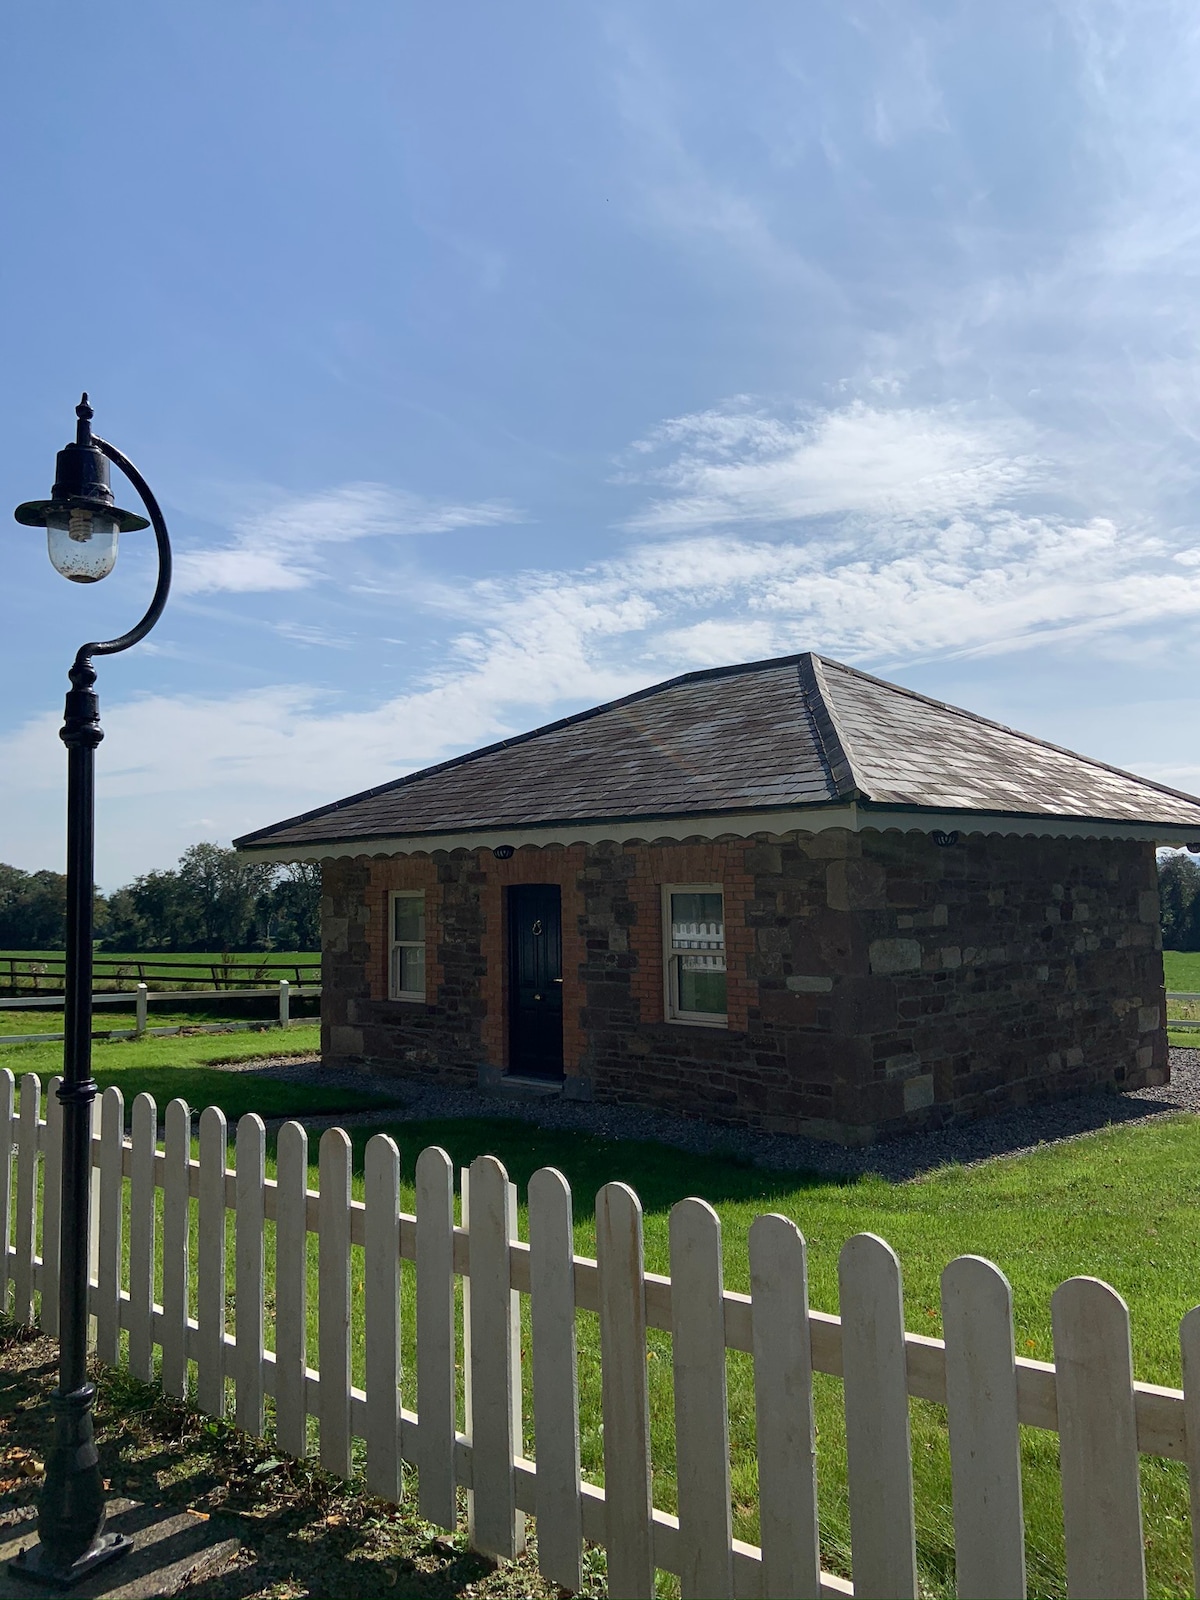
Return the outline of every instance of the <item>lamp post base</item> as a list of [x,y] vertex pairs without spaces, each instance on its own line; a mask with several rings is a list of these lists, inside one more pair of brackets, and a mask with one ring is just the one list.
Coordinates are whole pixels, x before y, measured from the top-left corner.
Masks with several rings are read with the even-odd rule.
[[105,1533],[100,1536],[86,1552],[65,1569],[52,1562],[46,1547],[39,1542],[29,1547],[8,1563],[7,1569],[10,1575],[51,1587],[65,1589],[72,1587],[97,1568],[109,1561],[126,1554],[133,1546],[133,1540],[125,1534]]

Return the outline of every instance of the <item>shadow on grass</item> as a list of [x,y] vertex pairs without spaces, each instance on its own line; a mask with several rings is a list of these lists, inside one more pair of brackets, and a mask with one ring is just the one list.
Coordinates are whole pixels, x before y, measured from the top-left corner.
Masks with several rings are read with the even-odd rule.
[[[646,1212],[666,1211],[679,1199],[700,1194],[710,1202],[745,1201],[769,1206],[772,1199],[810,1188],[844,1187],[861,1181],[854,1177],[803,1172],[773,1172],[724,1154],[701,1155],[659,1143],[609,1139],[571,1129],[548,1129],[516,1119],[453,1118],[371,1125],[350,1129],[355,1174],[361,1176],[366,1144],[376,1133],[390,1134],[400,1149],[403,1174],[410,1180],[420,1151],[435,1144],[447,1150],[457,1171],[482,1154],[494,1155],[502,1162],[523,1201],[530,1176],[541,1167],[553,1166],[565,1174],[581,1206],[589,1204],[600,1187],[611,1181],[625,1182],[637,1191]],[[315,1160],[315,1138],[310,1151]]]

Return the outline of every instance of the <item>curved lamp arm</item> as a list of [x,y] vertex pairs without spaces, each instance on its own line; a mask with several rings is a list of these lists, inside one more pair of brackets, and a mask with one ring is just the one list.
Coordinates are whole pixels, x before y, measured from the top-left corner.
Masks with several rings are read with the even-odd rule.
[[119,653],[142,641],[161,616],[169,593],[172,571],[172,553],[166,524],[156,499],[141,474],[128,458],[113,445],[93,435],[92,441],[121,471],[136,489],[146,509],[155,533],[159,564],[156,588],[147,611],[133,628],[113,640],[92,642],[81,646],[76,655],[76,665],[89,660],[92,656]]

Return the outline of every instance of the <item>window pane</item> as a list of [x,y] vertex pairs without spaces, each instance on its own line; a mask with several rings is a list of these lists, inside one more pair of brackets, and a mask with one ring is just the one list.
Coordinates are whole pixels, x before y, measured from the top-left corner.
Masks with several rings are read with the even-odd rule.
[[394,921],[393,940],[398,941],[423,941],[425,937],[424,893],[397,896],[394,902]]
[[716,1015],[725,1015],[727,1010],[725,961],[723,956],[684,955],[676,957],[678,973],[678,1004],[680,1012]]
[[425,995],[425,950],[423,945],[399,946],[396,952],[400,980],[399,988],[402,992]]
[[723,895],[719,892],[697,893],[671,893],[671,942],[674,949],[719,951],[724,949]]

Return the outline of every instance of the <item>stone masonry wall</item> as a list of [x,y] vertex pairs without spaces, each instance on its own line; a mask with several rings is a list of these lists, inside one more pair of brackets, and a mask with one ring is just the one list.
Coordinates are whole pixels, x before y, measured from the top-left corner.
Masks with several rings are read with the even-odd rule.
[[[651,1104],[736,1124],[855,1142],[1095,1088],[1127,1089],[1166,1080],[1164,1005],[1154,847],[1131,842],[970,835],[943,848],[923,834],[831,832],[784,837],[520,850],[503,864],[486,852],[331,862],[325,866],[325,1059],[467,1084],[503,1069],[501,885],[520,881],[563,884],[567,1092],[603,1100]],[[663,1021],[661,886],[669,882],[725,885],[730,1027],[717,1029]],[[427,1005],[386,1001],[386,887],[426,887],[431,936]]]

